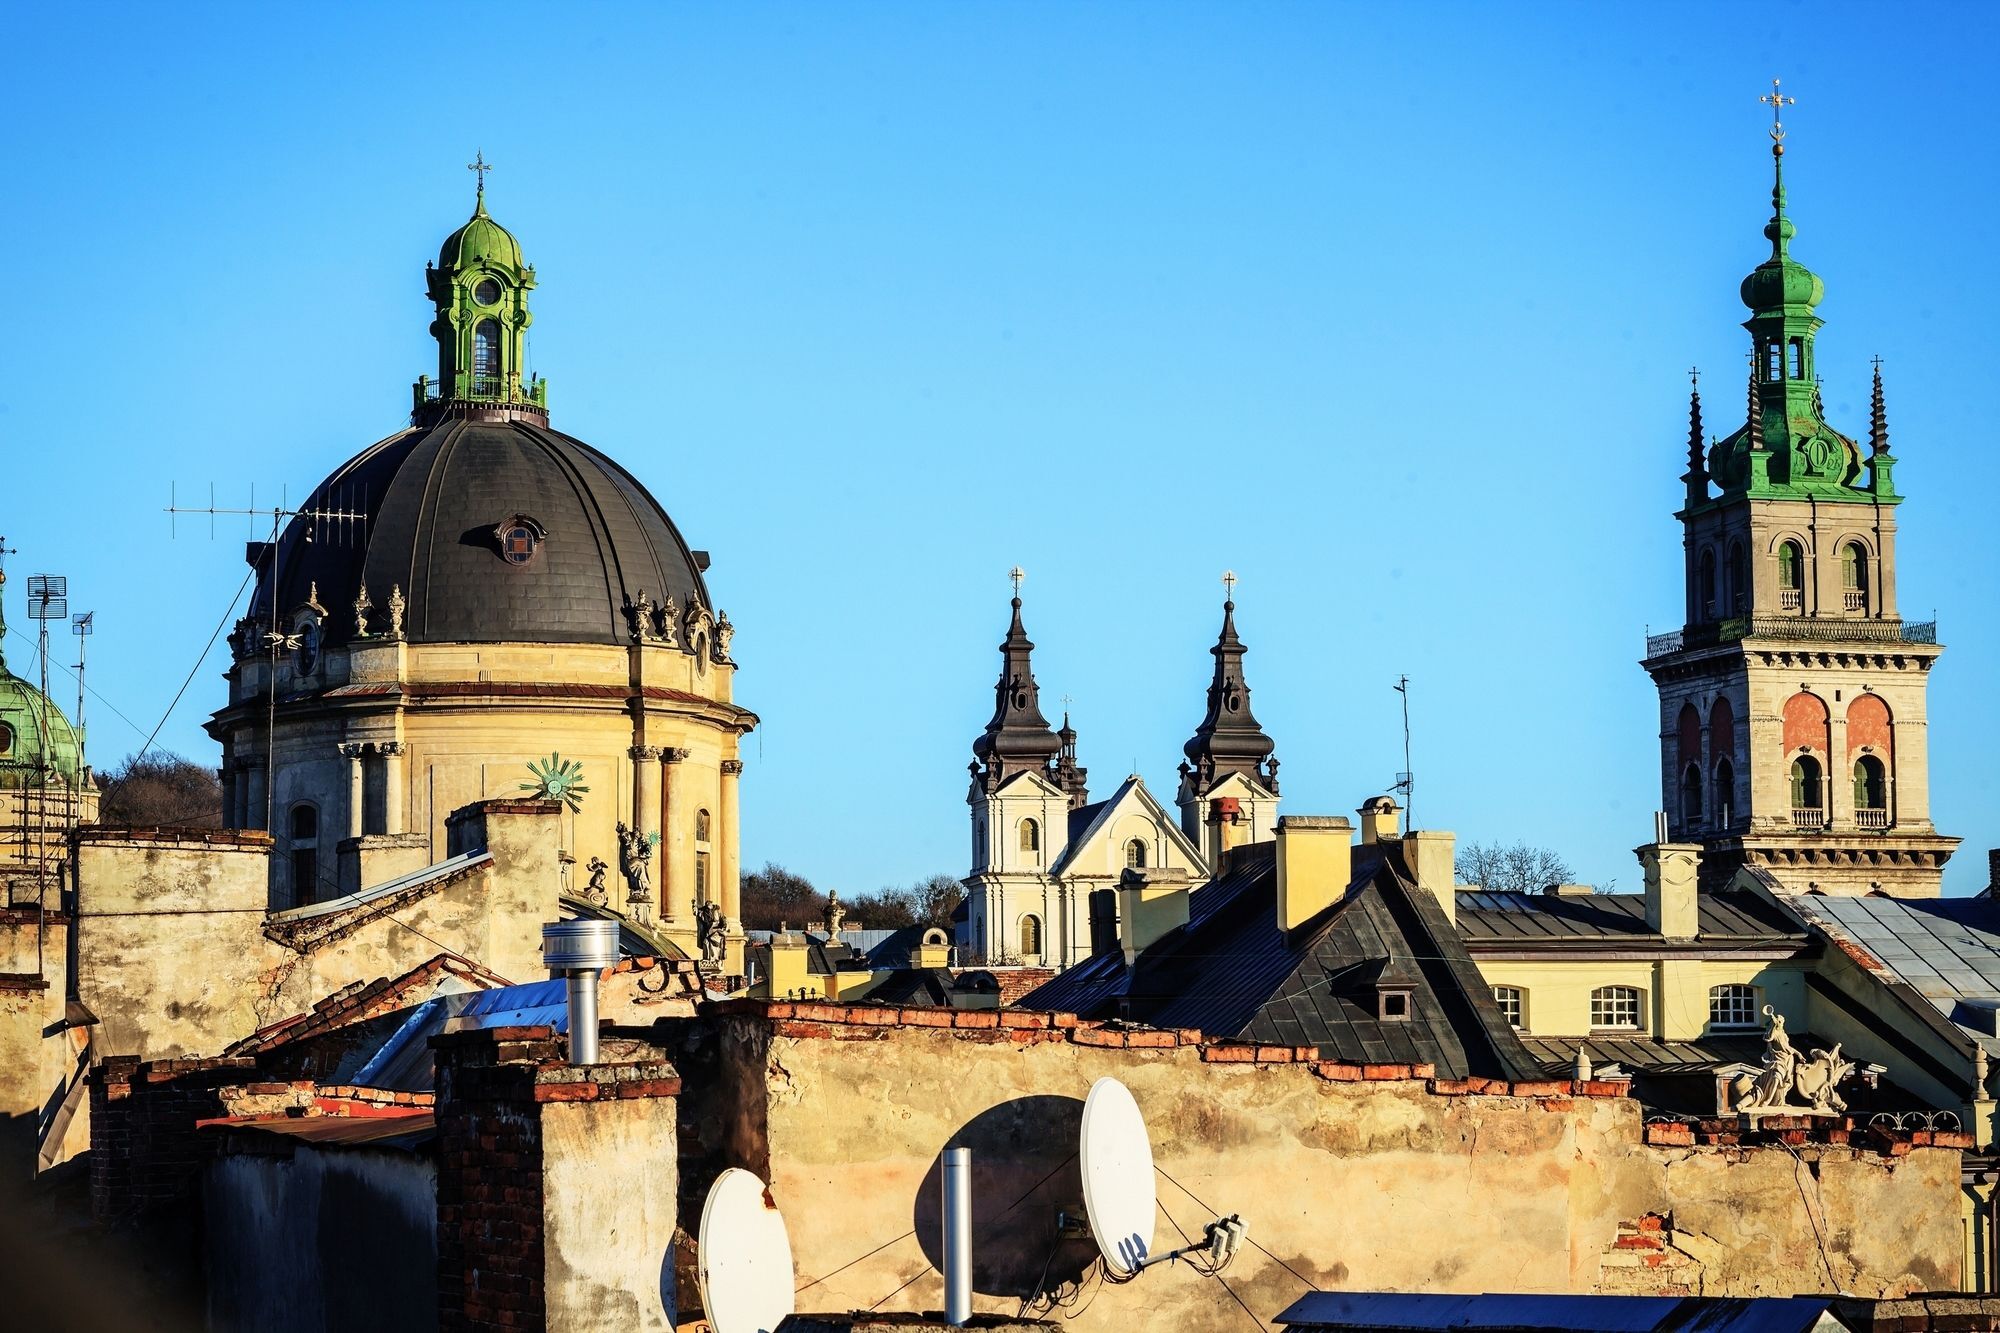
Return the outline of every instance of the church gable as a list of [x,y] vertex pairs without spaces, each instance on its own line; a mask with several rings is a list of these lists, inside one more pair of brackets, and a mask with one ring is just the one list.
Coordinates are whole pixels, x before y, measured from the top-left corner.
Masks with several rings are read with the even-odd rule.
[[[1161,866],[1183,868],[1199,880],[1208,873],[1197,849],[1137,775],[1128,778],[1113,796],[1104,802],[1086,828],[1073,840],[1053,870],[1059,876],[1115,878],[1138,858],[1137,869]],[[1142,850],[1133,852],[1135,842]]]

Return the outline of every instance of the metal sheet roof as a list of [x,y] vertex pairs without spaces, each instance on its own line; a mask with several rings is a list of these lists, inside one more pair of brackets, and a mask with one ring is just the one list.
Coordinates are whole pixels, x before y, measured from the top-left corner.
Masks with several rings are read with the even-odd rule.
[[1979,1007],[2000,1000],[2000,901],[1981,898],[1913,900],[1881,896],[1847,897],[1807,895],[1782,898],[1788,907],[1841,942],[1864,951],[1897,980],[1903,982],[1970,1037],[1984,1041],[1990,1051],[2000,1048]]
[[1808,1333],[1816,1329],[1845,1327],[1829,1314],[1832,1297],[1751,1298],[1747,1299],[1532,1294],[1445,1295],[1366,1292],[1312,1292],[1277,1315],[1277,1322],[1295,1330],[1483,1330],[1511,1333]]
[[[1593,894],[1572,896],[1463,889],[1457,897],[1457,924],[1467,942],[1513,941],[1534,942],[1567,939],[1617,940],[1658,937],[1647,924],[1643,894]],[[1698,935],[1703,938],[1806,940],[1805,932],[1766,903],[1752,895],[1703,892],[1698,897]]]
[[296,1116],[246,1116],[203,1122],[202,1127],[260,1131],[320,1144],[389,1144],[399,1140],[412,1140],[435,1132],[435,1114],[430,1107],[374,1111],[361,1114]]

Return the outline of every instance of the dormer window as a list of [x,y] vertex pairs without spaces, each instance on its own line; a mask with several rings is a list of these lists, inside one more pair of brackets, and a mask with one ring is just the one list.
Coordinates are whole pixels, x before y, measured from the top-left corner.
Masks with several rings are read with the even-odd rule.
[[1377,989],[1377,1020],[1388,1022],[1407,1022],[1414,1016],[1413,989],[1396,986],[1382,986]]

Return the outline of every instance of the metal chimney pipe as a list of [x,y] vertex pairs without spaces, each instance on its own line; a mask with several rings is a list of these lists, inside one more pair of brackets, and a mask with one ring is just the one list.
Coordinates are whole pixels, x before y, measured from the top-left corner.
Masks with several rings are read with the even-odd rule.
[[972,1254],[971,1199],[971,1151],[967,1148],[948,1148],[943,1155],[943,1262],[945,1285],[945,1322],[952,1326],[964,1326],[971,1316]]
[[612,920],[577,919],[544,924],[542,931],[544,961],[552,975],[566,979],[571,1065],[588,1065],[598,1062],[598,983],[601,972],[617,963],[619,924]]

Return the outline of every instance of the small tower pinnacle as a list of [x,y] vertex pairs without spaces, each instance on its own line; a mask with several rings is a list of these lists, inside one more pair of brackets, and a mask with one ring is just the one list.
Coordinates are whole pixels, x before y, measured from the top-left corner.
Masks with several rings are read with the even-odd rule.
[[1017,566],[1008,573],[1016,595],[1012,597],[1010,626],[1001,647],[1003,662],[996,688],[996,710],[973,746],[975,779],[991,791],[1020,771],[1048,772],[1062,745],[1039,710],[1038,689],[1032,670],[1033,643],[1025,633],[1019,589],[1025,573]]
[[1687,487],[1689,504],[1700,503],[1708,498],[1708,476],[1704,461],[1704,436],[1701,405],[1699,394],[1699,368],[1690,368],[1691,396],[1688,450],[1688,470],[1683,479]]
[[1875,455],[1887,454],[1890,448],[1881,369],[1883,359],[1878,355],[1872,359],[1873,375],[1871,406],[1870,437],[1871,453]]
[[1219,779],[1238,772],[1277,794],[1276,763],[1271,759],[1275,746],[1253,715],[1242,663],[1247,650],[1235,628],[1233,590],[1237,580],[1232,570],[1222,577],[1226,591],[1223,622],[1216,644],[1210,650],[1215,660],[1205,716],[1184,749],[1190,767],[1186,770],[1198,791],[1205,794]]

